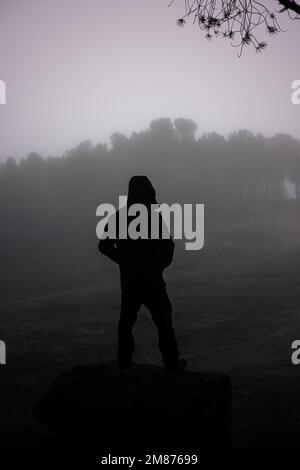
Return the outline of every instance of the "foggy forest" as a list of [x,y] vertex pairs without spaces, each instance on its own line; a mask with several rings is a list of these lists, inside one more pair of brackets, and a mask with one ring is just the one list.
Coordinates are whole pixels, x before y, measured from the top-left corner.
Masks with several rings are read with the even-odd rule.
[[[116,331],[120,300],[118,268],[98,252],[96,208],[102,203],[110,203],[117,207],[119,195],[127,195],[128,181],[134,175],[147,175],[155,187],[158,202],[205,204],[205,240],[203,250],[186,252],[183,240],[176,240],[174,262],[165,274],[174,310],[174,320],[180,347],[191,368],[222,371],[232,377],[235,427],[233,438],[234,447],[263,446],[267,448],[297,446],[298,425],[294,415],[299,394],[295,388],[297,370],[289,360],[290,346],[299,328],[298,291],[299,241],[300,141],[288,135],[280,134],[270,137],[240,129],[226,137],[215,133],[198,135],[196,123],[187,118],[153,120],[146,130],[126,136],[119,133],[113,134],[109,145],[84,141],[61,156],[44,158],[35,152],[18,161],[10,157],[1,165],[0,184],[1,229],[0,234],[2,336],[11,345],[7,356],[15,365],[7,372],[15,384],[16,402],[25,409],[44,391],[58,372],[77,365],[111,360],[116,347]],[[137,327],[138,346],[137,361],[144,364],[159,364],[155,333],[147,314],[142,310]],[[10,446],[23,441],[25,416],[20,415],[14,440],[7,438]],[[5,422],[15,429],[14,415],[7,408]],[[25,384],[26,393],[19,395],[19,381]]]
[[[189,119],[179,118],[172,121],[168,118],[152,120],[148,129],[138,133],[133,132],[130,137],[115,132],[111,137],[111,146],[100,144],[94,145],[88,140],[67,151],[60,157],[43,158],[38,153],[32,153],[17,162],[11,156],[1,165],[0,180],[0,204],[1,220],[0,245],[2,264],[3,285],[7,287],[2,294],[7,296],[30,293],[41,290],[60,287],[66,283],[80,283],[97,279],[99,268],[103,260],[97,257],[96,222],[95,207],[104,202],[116,204],[119,195],[125,195],[129,178],[135,174],[144,174],[153,179],[159,202],[198,203],[205,204],[206,241],[204,254],[212,254],[219,249],[226,253],[225,238],[236,248],[254,242],[258,251],[262,248],[260,240],[268,238],[268,243],[277,247],[276,230],[280,230],[282,208],[292,219],[298,210],[300,190],[300,141],[284,133],[268,137],[245,130],[239,130],[226,137],[213,132],[196,137],[197,124]],[[222,225],[222,235],[218,235],[218,224]],[[226,235],[226,226],[230,229]]]

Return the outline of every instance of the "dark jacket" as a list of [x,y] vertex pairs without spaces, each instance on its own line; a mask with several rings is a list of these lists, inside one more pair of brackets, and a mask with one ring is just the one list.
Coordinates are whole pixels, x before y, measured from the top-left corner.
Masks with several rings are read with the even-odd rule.
[[[152,278],[156,276],[161,276],[164,269],[172,263],[174,248],[174,243],[171,237],[163,239],[160,232],[160,239],[141,239],[133,240],[128,237],[127,239],[118,239],[118,224],[120,211],[118,211],[114,214],[117,230],[117,239],[104,238],[99,241],[99,251],[120,265],[121,273],[138,278]],[[157,204],[155,197],[155,191],[148,178],[141,176],[135,176],[130,181],[128,194],[127,207],[120,209],[128,211],[128,207],[133,204],[138,203],[143,204],[150,209],[150,204]],[[151,218],[149,209],[148,236],[151,232]],[[135,217],[128,217],[128,225]],[[160,214],[160,222],[162,227],[163,221]]]

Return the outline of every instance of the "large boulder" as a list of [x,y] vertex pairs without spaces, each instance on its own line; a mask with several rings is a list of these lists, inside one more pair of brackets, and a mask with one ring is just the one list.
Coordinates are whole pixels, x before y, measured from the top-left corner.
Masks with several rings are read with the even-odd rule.
[[117,452],[144,451],[189,450],[202,450],[214,448],[229,448],[231,439],[231,386],[229,377],[223,374],[188,371],[177,377],[168,377],[160,367],[145,365],[141,365],[132,373],[120,377],[115,363],[103,364],[77,367],[59,376],[53,383],[49,391],[36,405],[34,411],[36,416],[53,428],[64,444],[78,445],[82,448],[89,447]]

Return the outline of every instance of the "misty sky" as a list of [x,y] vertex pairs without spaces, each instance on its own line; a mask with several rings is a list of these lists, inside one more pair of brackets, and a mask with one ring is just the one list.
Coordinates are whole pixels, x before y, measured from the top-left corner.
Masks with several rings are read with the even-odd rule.
[[[288,132],[300,138],[300,106],[291,104],[291,81],[300,78],[299,54],[300,22],[288,20],[287,14],[278,15],[287,32],[273,38],[268,38],[269,47],[261,56],[252,49],[246,50],[241,58],[237,58],[237,49],[232,48],[227,40],[218,39],[208,43],[198,28],[191,23],[181,30],[176,25],[176,20],[184,10],[184,0],[176,0],[175,6],[168,8],[168,0],[0,0],[0,78],[7,84],[7,105],[0,105],[0,160],[11,155],[18,158],[34,150],[44,156],[58,155],[88,138],[93,142],[109,142],[109,137],[115,130],[127,134],[147,127],[151,119],[159,117],[190,117],[199,124],[199,133],[214,131],[226,134],[241,127],[270,135],[277,132]],[[267,39],[263,29],[260,34],[261,39]]]

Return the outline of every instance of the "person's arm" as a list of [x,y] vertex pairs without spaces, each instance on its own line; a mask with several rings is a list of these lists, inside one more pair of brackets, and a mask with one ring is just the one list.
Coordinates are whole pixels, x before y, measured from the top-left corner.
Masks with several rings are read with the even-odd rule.
[[170,237],[171,238],[167,239],[160,240],[161,247],[160,248],[160,257],[163,270],[167,267],[172,263],[175,245],[175,244],[172,238]]
[[105,255],[113,261],[118,264],[120,264],[120,261],[118,249],[115,244],[115,240],[112,240],[108,238],[104,239],[100,239],[98,246],[100,252]]
[[[160,260],[162,268],[163,270],[167,267],[172,263],[175,245],[175,244],[164,222],[160,214],[160,216],[161,236],[159,241],[160,245]],[[168,234],[169,238],[162,238],[162,233]]]
[[[108,237],[104,237],[100,239],[98,246],[99,251],[106,256],[119,265],[120,263],[119,251],[116,245],[116,241],[115,239],[111,239]],[[108,229],[108,224],[107,224],[104,230],[106,234]]]

